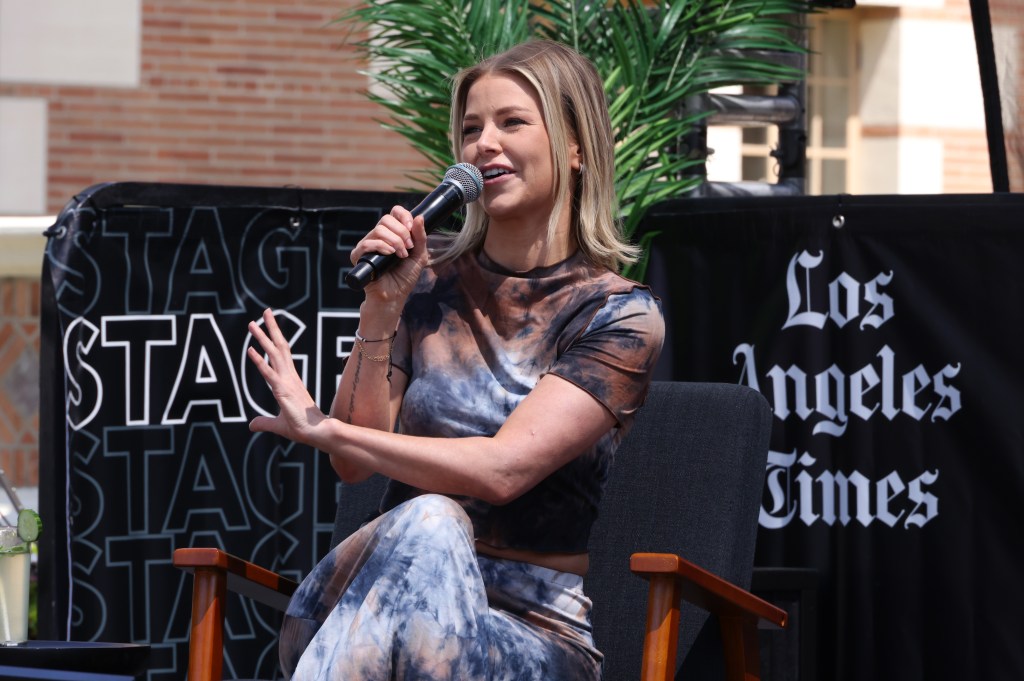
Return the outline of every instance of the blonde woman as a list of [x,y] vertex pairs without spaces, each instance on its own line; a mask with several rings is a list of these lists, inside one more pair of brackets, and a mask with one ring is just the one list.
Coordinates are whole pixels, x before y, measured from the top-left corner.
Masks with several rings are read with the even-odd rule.
[[648,288],[616,274],[636,253],[617,232],[613,183],[612,135],[601,80],[591,63],[564,45],[541,41],[522,44],[460,73],[454,79],[452,133],[455,158],[480,168],[485,182],[480,201],[469,206],[465,226],[457,235],[426,238],[423,221],[396,205],[352,251],[353,262],[366,253],[396,253],[400,262],[365,288],[356,345],[346,364],[329,417],[319,411],[295,370],[287,344],[270,313],[249,326],[269,361],[254,348],[249,351],[282,408],[277,417],[256,417],[250,428],[275,433],[326,452],[341,479],[353,483],[375,472],[391,478],[377,517],[339,545],[309,574],[292,600],[281,635],[281,668],[293,679],[599,679],[602,657],[590,634],[590,603],[582,589],[588,540],[613,454],[645,397],[665,331],[658,301]]

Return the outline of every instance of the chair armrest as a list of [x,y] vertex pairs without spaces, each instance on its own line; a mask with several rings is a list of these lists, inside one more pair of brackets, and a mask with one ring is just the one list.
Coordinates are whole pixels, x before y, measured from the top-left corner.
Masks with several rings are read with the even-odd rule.
[[730,681],[751,681],[760,678],[759,645],[757,638],[757,623],[762,620],[779,627],[785,627],[788,615],[785,611],[674,554],[639,553],[631,555],[630,566],[632,571],[650,581],[641,680],[646,681],[672,681],[675,673],[681,598],[718,616],[722,637],[726,679]]
[[226,591],[231,590],[281,611],[286,611],[291,596],[298,587],[298,583],[216,548],[180,548],[173,553],[173,565],[194,575],[188,670],[187,678],[191,681],[218,681],[222,678],[223,662],[223,625]]
[[174,551],[173,558],[173,565],[192,573],[197,569],[207,569],[226,574],[226,588],[281,611],[286,611],[291,596],[298,587],[299,583],[216,548],[181,548]]
[[787,612],[677,555],[656,553],[636,553],[631,556],[630,563],[631,571],[645,578],[660,574],[674,577],[679,580],[680,595],[683,599],[719,616],[744,617],[763,620],[779,627],[785,627],[788,616]]

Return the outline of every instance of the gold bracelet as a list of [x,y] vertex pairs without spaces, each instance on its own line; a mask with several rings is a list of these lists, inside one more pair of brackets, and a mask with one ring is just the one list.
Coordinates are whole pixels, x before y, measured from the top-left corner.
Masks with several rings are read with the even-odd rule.
[[[396,334],[394,334],[388,338],[373,341],[369,341],[364,338],[356,330],[355,335],[355,339],[360,355],[367,360],[380,363],[390,360],[393,344]],[[367,352],[364,344],[368,342],[382,342],[389,341],[388,351],[382,355],[372,355]]]
[[390,336],[381,339],[371,340],[362,337],[357,328],[355,332],[355,337],[356,339],[365,343],[381,342],[388,341],[393,343],[397,335],[397,331]]

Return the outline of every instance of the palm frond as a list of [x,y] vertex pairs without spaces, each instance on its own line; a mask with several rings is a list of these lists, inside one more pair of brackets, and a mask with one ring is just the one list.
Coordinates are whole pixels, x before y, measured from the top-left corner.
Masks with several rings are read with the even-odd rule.
[[701,161],[679,155],[680,140],[693,130],[702,115],[682,112],[684,100],[722,86],[743,83],[763,84],[799,80],[804,74],[783,62],[764,59],[764,52],[797,53],[803,50],[795,17],[812,11],[806,0],[663,0],[652,7],[641,0],[613,0],[606,2],[565,0],[372,0],[343,14],[338,21],[347,22],[363,57],[374,67],[365,73],[379,88],[369,95],[392,115],[387,127],[401,134],[437,168],[425,181],[434,183],[451,161],[448,132],[449,78],[460,69],[530,38],[545,38],[568,44],[592,60],[603,77],[615,136],[616,186],[624,229],[631,235],[650,206],[666,198],[682,195],[694,188],[700,179],[685,172]]

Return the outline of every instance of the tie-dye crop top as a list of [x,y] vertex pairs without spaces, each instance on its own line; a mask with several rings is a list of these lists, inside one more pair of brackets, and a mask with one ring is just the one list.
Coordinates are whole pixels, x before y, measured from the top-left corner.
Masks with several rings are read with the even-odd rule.
[[[616,419],[616,425],[591,448],[515,500],[500,507],[469,497],[457,498],[473,521],[477,539],[491,546],[547,552],[586,552],[591,525],[595,520],[614,451],[632,423],[635,412],[643,403],[665,333],[660,302],[647,287],[589,263],[579,252],[559,264],[516,274],[501,267],[481,252],[471,253],[425,271],[405,306],[393,352],[393,366],[410,377],[400,413],[400,430],[407,434],[437,437],[489,436],[494,434],[545,373],[552,373],[581,387],[601,402]],[[392,479],[380,505],[382,513],[418,494],[418,490]]]

